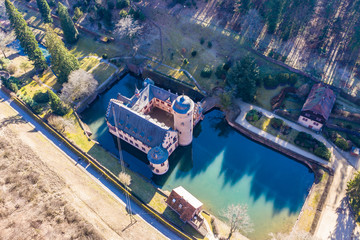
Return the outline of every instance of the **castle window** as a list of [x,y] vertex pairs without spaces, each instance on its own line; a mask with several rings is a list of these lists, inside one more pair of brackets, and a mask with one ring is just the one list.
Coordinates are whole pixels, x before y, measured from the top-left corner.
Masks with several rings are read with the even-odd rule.
[[161,166],[164,166],[164,163],[162,163]]
[[146,151],[144,147],[141,148],[143,149],[141,150]]
[[136,147],[138,147],[140,146],[136,143],[135,142]]
[[179,208],[181,209],[182,208],[182,204],[179,204]]
[[128,139],[129,138],[125,137],[125,140],[128,141]]
[[134,141],[130,140],[130,143],[133,144],[133,142]]
[[306,123],[308,120],[308,119],[304,117],[303,117],[302,121],[303,119]]
[[156,172],[159,173],[159,171],[160,170],[156,169]]
[[182,122],[181,125],[184,126],[184,122]]

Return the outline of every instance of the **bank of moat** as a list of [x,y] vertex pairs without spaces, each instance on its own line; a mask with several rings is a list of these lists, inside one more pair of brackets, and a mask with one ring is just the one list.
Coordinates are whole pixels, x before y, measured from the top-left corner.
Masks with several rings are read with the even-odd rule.
[[117,99],[111,99],[109,103],[106,115],[106,120],[110,133],[123,140],[145,153],[146,153],[153,173],[159,175],[165,174],[169,168],[168,158],[178,146],[186,146],[192,143],[193,135],[193,128],[203,118],[201,103],[196,103],[186,95],[179,96],[154,85],[151,79],[144,80],[144,87],[140,92],[136,87],[135,94],[130,98],[124,96],[119,93]]

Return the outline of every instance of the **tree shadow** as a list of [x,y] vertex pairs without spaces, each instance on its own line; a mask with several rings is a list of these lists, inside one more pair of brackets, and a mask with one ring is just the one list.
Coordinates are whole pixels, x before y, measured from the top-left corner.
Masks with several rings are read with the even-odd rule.
[[19,124],[24,124],[28,122],[19,115],[15,115],[15,116],[8,117],[3,119],[0,123],[0,128],[5,127],[12,124],[18,125]]
[[354,230],[356,225],[354,218],[351,213],[349,208],[351,207],[348,204],[347,199],[345,196],[341,201],[341,202],[340,206],[336,209],[337,216],[336,225],[335,229],[331,233],[331,239],[335,240],[340,239],[359,239],[359,234],[357,234],[357,237],[353,235]]

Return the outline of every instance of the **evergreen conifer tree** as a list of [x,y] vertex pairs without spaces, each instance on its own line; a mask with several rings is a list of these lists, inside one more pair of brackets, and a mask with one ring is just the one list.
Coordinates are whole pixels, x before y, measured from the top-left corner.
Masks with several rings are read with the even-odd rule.
[[33,33],[28,26],[22,15],[13,5],[10,0],[5,0],[6,11],[11,24],[15,32],[16,37],[19,41],[21,46],[24,50],[30,60],[34,62],[34,65],[37,70],[42,71],[46,69],[47,65],[44,57],[40,49]]
[[44,22],[47,23],[52,23],[53,21],[51,14],[51,10],[46,0],[37,0],[37,4],[42,17]]
[[68,113],[69,109],[61,100],[55,93],[50,90],[48,90],[48,94],[49,98],[50,107],[55,114],[62,116]]
[[57,76],[60,82],[63,83],[67,81],[69,76],[72,71],[79,69],[79,63],[75,56],[71,54],[65,46],[63,42],[57,34],[50,28],[48,28],[45,38],[47,48],[51,56],[51,67]]
[[69,15],[68,10],[64,5],[59,2],[58,9],[58,13],[60,20],[62,29],[64,33],[64,37],[67,43],[73,43],[77,41],[78,37],[78,32],[70,16]]

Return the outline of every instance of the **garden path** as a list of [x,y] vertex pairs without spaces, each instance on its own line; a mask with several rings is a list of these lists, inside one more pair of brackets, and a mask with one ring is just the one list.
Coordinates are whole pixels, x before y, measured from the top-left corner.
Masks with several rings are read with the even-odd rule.
[[[356,170],[355,168],[351,166],[346,158],[323,137],[300,125],[282,118],[264,109],[245,103],[240,100],[235,101],[239,106],[241,110],[241,113],[236,120],[237,123],[258,134],[285,147],[297,152],[317,161],[325,162],[330,165],[334,170],[333,181],[318,223],[314,235],[320,239],[359,239],[360,235],[360,228],[355,222],[353,215],[351,212],[346,195],[347,182],[351,179]],[[268,117],[277,117],[284,120],[288,125],[299,131],[303,131],[310,134],[315,138],[322,142],[331,149],[332,154],[331,163],[329,163],[321,159],[317,159],[317,157],[310,153],[306,152],[301,149],[255,127],[248,123],[245,118],[247,112],[252,109],[255,109],[261,111]]]
[[[334,157],[332,157],[330,162],[329,162],[318,157],[313,154],[306,151],[292,144],[281,139],[254,126],[247,122],[245,118],[248,111],[252,109],[255,109],[261,112],[270,119],[274,117],[282,119],[285,123],[294,129],[308,133],[318,140],[322,142],[333,152],[333,147],[326,139],[304,127],[285,119],[278,116],[273,113],[259,107],[243,102],[240,100],[236,100],[236,102],[240,108],[241,112],[237,118],[236,122],[251,131],[263,137],[280,145],[285,148],[302,155],[307,157],[323,165],[333,168],[333,163]],[[334,154],[331,155],[334,156]]]

